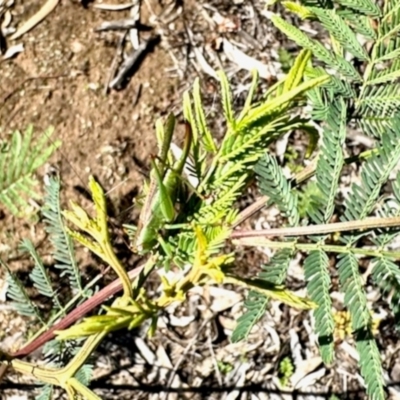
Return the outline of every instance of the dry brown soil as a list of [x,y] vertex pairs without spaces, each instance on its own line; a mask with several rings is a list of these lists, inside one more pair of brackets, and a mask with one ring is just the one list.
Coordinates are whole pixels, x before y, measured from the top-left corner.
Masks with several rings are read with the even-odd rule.
[[[93,31],[106,19],[116,19],[116,13],[106,12],[83,7],[79,2],[64,0],[46,20],[22,38],[26,50],[14,59],[0,63],[0,115],[1,137],[16,129],[22,130],[32,123],[38,134],[50,126],[55,128],[53,139],[62,139],[63,145],[50,162],[58,168],[67,191],[77,186],[87,187],[88,174],[94,174],[106,190],[112,190],[111,198],[120,199],[141,185],[141,179],[135,159],[146,166],[149,153],[155,151],[153,128],[156,117],[171,111],[169,105],[176,94],[176,81],[166,77],[166,70],[171,64],[170,59],[161,46],[157,46],[144,60],[138,71],[125,89],[104,94],[104,88],[116,50],[119,36],[115,33],[100,34]],[[43,1],[34,0],[15,6],[15,19],[22,20],[35,13]],[[118,11],[117,18],[127,17],[127,13]]]

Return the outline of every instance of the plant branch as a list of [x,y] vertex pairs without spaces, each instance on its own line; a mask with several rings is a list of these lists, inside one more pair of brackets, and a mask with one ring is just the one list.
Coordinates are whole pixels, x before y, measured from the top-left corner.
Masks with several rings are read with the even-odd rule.
[[259,238],[242,238],[233,240],[233,244],[244,246],[263,246],[275,249],[291,248],[295,250],[308,252],[322,249],[326,252],[337,253],[351,253],[357,255],[369,257],[380,257],[380,256],[393,258],[399,260],[400,258],[400,251],[388,251],[380,249],[371,249],[352,247],[341,245],[327,245],[319,243],[305,243],[272,241],[261,237]]
[[92,353],[104,338],[107,333],[106,331],[90,337],[86,340],[84,344],[77,354],[73,358],[64,368],[58,369],[39,366],[16,359],[9,362],[9,366],[16,371],[25,374],[29,374],[45,383],[59,386],[65,389],[71,399],[75,399],[75,391],[89,400],[99,400],[99,397],[93,393],[90,389],[79,383],[74,376],[87,360]]
[[[89,299],[80,305],[54,325],[47,331],[28,344],[24,346],[16,352],[11,354],[12,358],[23,357],[28,355],[55,337],[55,331],[64,330],[83,317],[96,307],[103,303],[106,299],[122,290],[122,284],[120,279],[116,279]],[[131,281],[139,275],[144,266],[140,266],[128,272],[129,277]]]
[[241,238],[270,237],[299,236],[305,236],[326,234],[347,231],[361,230],[359,231],[381,228],[391,228],[400,227],[400,217],[393,217],[381,218],[375,217],[373,218],[367,218],[363,220],[350,221],[335,223],[295,227],[281,228],[262,230],[246,230],[248,231],[241,230],[232,232],[231,239]]

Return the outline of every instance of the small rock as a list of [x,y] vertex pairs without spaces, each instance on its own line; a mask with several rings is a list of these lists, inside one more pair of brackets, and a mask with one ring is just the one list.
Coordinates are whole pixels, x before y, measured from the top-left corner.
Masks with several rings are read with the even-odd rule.
[[71,43],[71,51],[76,54],[82,51],[84,47],[79,41],[76,40]]

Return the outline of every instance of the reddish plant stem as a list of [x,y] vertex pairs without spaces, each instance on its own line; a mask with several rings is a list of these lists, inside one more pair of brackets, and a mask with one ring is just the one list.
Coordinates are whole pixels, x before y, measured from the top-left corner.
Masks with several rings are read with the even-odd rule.
[[[93,309],[101,304],[108,298],[122,290],[122,284],[120,279],[116,279],[89,299],[77,307],[48,330],[31,342],[24,346],[16,352],[10,355],[12,358],[23,357],[28,355],[55,337],[55,331],[66,329]],[[137,277],[143,268],[143,265],[132,270],[128,274],[130,279],[132,280]]]

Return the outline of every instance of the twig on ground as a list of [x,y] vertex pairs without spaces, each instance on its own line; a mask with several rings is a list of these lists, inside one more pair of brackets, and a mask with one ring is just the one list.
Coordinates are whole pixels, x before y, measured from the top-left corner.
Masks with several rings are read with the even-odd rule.
[[[167,51],[173,62],[176,70],[180,79],[183,79],[184,75],[179,65],[179,62],[175,56],[171,48],[172,47],[167,39],[167,37],[164,33],[164,28],[160,25],[165,25],[165,21],[161,18],[168,16],[170,12],[172,12],[175,7],[176,3],[174,0],[165,10],[164,9],[160,15],[156,15],[150,4],[148,0],[145,0],[146,5],[151,16],[150,20],[151,20],[152,24],[156,27],[158,33],[162,38],[163,48]],[[181,7],[173,18],[176,19],[182,11]]]
[[13,28],[9,28],[10,25],[13,17],[11,12],[9,8],[7,8],[11,6],[10,2],[6,4],[8,5],[2,5],[0,11],[0,17],[1,23],[0,27],[3,34],[5,36],[14,32],[7,33]]
[[123,49],[123,45],[127,34],[125,31],[120,37],[114,57],[112,61],[108,76],[105,84],[104,91],[104,95],[107,95],[109,89],[110,83],[114,77],[116,73],[118,66],[118,61],[121,56],[122,58]]
[[216,72],[209,64],[205,58],[202,51],[201,52],[200,48],[195,46],[193,38],[193,33],[190,28],[186,27],[185,27],[188,38],[191,45],[198,64],[198,68],[208,75],[212,77],[217,80],[219,79]]
[[195,343],[198,337],[206,325],[215,317],[213,316],[209,318],[204,320],[193,337],[189,342],[178,360],[173,369],[167,383],[166,388],[167,391],[163,397],[163,400],[168,400],[168,395],[169,395],[168,391],[170,388],[175,376],[177,372],[184,360],[186,356],[192,347]]
[[[162,11],[162,13],[156,18],[160,21],[165,25],[168,25],[175,21],[181,14],[182,12],[182,6],[178,4],[180,3],[177,1],[173,1],[166,9]],[[177,10],[174,12],[172,11]]]
[[24,48],[23,43],[19,43],[19,44],[9,47],[5,53],[3,55],[3,60],[6,60],[12,58],[16,55],[24,51]]
[[59,2],[59,0],[47,0],[47,2],[43,5],[41,9],[29,19],[11,36],[11,39],[14,40],[22,36],[26,33],[32,29],[41,22],[55,9]]
[[223,48],[224,52],[228,59],[239,66],[239,67],[249,71],[256,69],[261,77],[267,80],[272,78],[271,74],[268,70],[268,66],[261,62],[249,56],[230,43],[227,39],[223,39]]
[[223,384],[221,374],[218,365],[215,353],[213,347],[212,343],[212,339],[210,335],[208,335],[208,341],[210,352],[214,366],[215,371],[219,386],[223,387],[222,386]]
[[203,55],[202,51],[198,47],[194,47],[193,50],[199,66],[200,68],[203,72],[217,80],[218,80],[218,76],[216,72],[208,63]]
[[137,20],[132,18],[125,18],[127,19],[123,19],[111,21],[106,21],[102,23],[99,27],[95,28],[95,32],[100,32],[112,30],[127,30],[135,28],[137,28]]
[[154,36],[149,39],[145,41],[140,45],[138,49],[133,51],[122,64],[116,77],[110,82],[109,87],[112,89],[120,89],[123,85],[127,79],[134,71],[134,70],[142,60],[144,56],[159,40],[159,36]]
[[143,85],[140,82],[135,93],[135,95],[133,99],[132,106],[133,107],[135,107],[137,104],[139,100],[142,90]]
[[[129,30],[129,35],[132,46],[134,49],[138,49],[140,44],[139,41],[138,29],[137,28],[133,28]],[[132,18],[138,25],[140,21],[140,1],[136,0],[134,5],[131,9],[130,12],[131,19]]]
[[96,4],[92,6],[96,9],[107,11],[121,11],[129,9],[135,6],[135,2],[131,2],[133,3],[119,4]]

